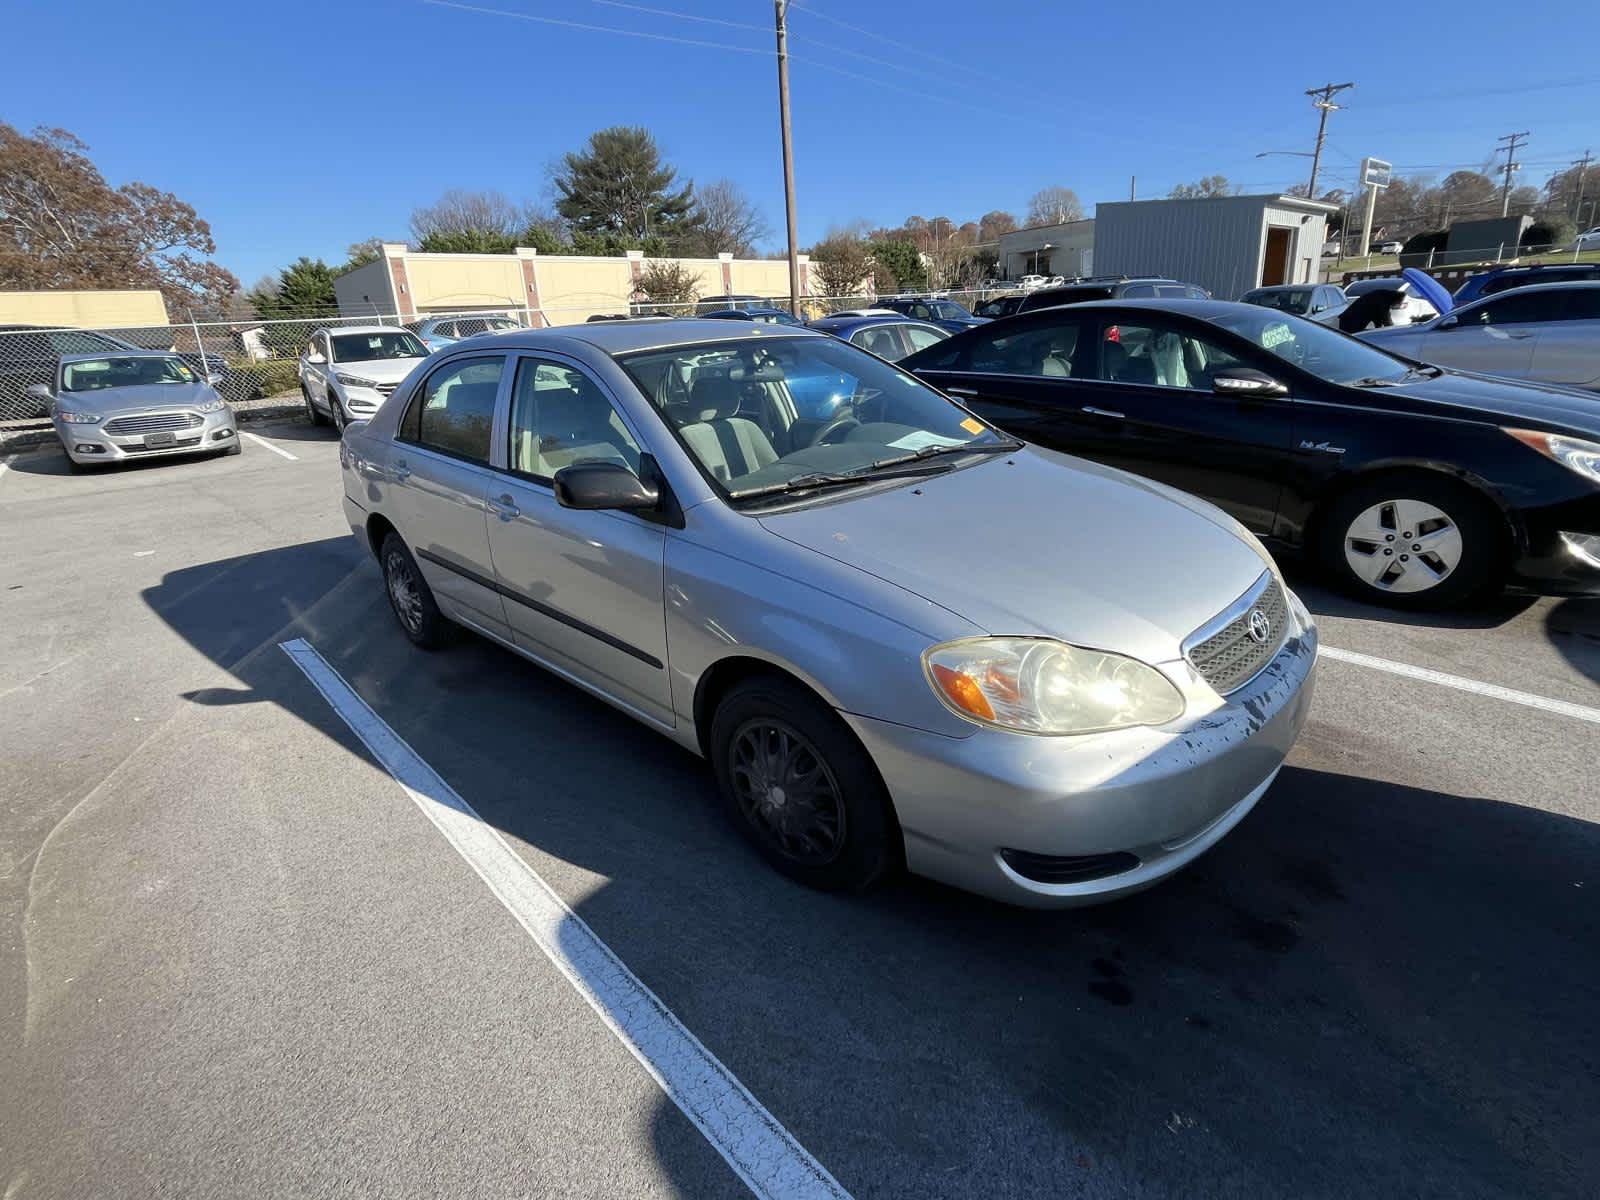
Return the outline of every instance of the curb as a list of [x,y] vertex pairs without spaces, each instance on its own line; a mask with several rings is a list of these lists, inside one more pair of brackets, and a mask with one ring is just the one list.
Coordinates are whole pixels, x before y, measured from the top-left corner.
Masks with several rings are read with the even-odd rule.
[[[304,416],[304,406],[299,401],[268,406],[262,406],[235,412],[236,423],[240,425],[279,421]],[[0,434],[0,454],[6,454],[43,445],[56,443],[57,439],[53,427],[47,427]]]

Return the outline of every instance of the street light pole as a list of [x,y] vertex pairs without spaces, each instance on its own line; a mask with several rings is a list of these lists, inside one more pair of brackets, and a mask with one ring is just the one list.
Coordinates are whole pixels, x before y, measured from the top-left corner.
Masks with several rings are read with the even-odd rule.
[[800,282],[797,249],[797,234],[791,132],[786,19],[787,0],[774,0],[775,6],[777,63],[788,255],[790,290],[790,310],[795,317],[800,315]]

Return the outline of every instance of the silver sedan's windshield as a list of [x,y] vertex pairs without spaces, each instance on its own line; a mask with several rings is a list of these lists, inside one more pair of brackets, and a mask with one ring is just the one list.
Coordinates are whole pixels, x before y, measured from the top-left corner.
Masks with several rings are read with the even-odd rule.
[[156,356],[142,355],[74,361],[65,365],[62,372],[62,389],[67,392],[80,392],[132,386],[189,384],[196,382],[197,374],[178,356]]
[[1243,337],[1260,347],[1314,375],[1333,383],[1348,385],[1375,380],[1399,380],[1409,372],[1409,364],[1373,346],[1316,322],[1262,308],[1239,309],[1211,319],[1214,323]]
[[635,354],[619,361],[710,478],[732,498],[868,479],[900,464],[938,455],[997,451],[1014,444],[918,380],[875,357],[830,337],[752,338]]

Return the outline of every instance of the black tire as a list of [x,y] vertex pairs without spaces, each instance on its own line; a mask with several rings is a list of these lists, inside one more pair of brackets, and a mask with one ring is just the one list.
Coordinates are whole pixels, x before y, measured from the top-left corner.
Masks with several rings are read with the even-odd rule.
[[[1461,603],[1501,580],[1510,536],[1505,519],[1484,495],[1449,479],[1417,472],[1385,475],[1360,483],[1335,499],[1318,520],[1317,550],[1320,562],[1344,591],[1368,602],[1409,609],[1443,608]],[[1451,525],[1460,541],[1453,565],[1430,547],[1429,537],[1449,536]],[[1413,529],[1395,528],[1396,518],[1423,511],[1418,505],[1437,511],[1449,525],[1437,525],[1438,518],[1430,518]],[[1371,568],[1365,573],[1384,572],[1379,582],[1371,582],[1353,567],[1350,555],[1362,564],[1370,556]],[[1376,509],[1378,525],[1358,521]],[[1377,532],[1368,539],[1357,535],[1375,528]]]
[[379,559],[391,608],[406,636],[417,646],[426,650],[438,649],[444,644],[450,624],[440,611],[410,551],[398,534],[392,532],[385,538],[380,550]]
[[301,387],[303,399],[308,419],[313,426],[327,425],[327,417],[317,409],[305,384],[302,382]]
[[[709,738],[713,767],[725,809],[736,826],[775,868],[797,881],[825,891],[858,891],[867,888],[898,862],[899,833],[886,790],[870,757],[841,719],[807,689],[776,675],[755,677],[738,684],[718,703]],[[788,769],[779,768],[780,783],[767,789],[751,774],[749,751],[754,747],[778,748],[780,736],[788,741]],[[782,784],[789,783],[792,796],[783,793]],[[819,789],[804,780],[821,781]]]
[[342,402],[337,395],[330,391],[328,398],[330,411],[332,415],[332,425],[341,438],[346,427],[347,421],[343,409]]

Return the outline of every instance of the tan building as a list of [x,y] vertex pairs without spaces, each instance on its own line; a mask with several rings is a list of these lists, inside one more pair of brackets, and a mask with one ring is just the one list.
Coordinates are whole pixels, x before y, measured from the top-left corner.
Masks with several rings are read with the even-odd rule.
[[1030,274],[1071,278],[1092,273],[1095,230],[1095,219],[1090,218],[1063,223],[1025,227],[999,236],[996,252],[1002,278],[1016,280]]
[[[533,326],[581,323],[593,315],[627,312],[636,293],[635,282],[648,263],[642,252],[632,251],[617,257],[540,255],[535,249],[520,247],[511,255],[411,252],[402,243],[383,243],[380,259],[335,278],[335,292],[341,315],[351,317],[398,315],[407,322],[437,315],[476,312],[520,313]],[[789,289],[786,260],[739,260],[724,254],[713,259],[674,259],[698,275],[700,296],[734,294],[786,297]],[[809,262],[801,255],[802,294],[809,294]]]
[[124,328],[168,325],[168,317],[163,297],[158,290],[0,291],[0,325],[12,324],[82,328]]

